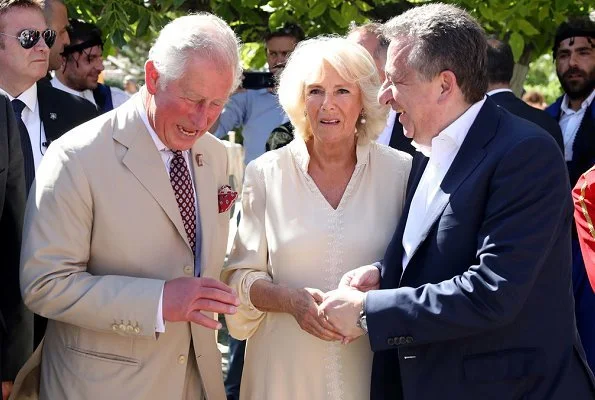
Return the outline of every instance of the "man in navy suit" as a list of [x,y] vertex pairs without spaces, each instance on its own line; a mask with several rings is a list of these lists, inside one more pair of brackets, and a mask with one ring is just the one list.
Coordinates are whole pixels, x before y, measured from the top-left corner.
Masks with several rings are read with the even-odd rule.
[[377,266],[363,266],[346,274],[337,290],[327,293],[320,309],[349,342],[367,331],[374,356],[370,399],[423,399],[442,398],[462,400],[491,399],[592,399],[595,395],[595,383],[576,330],[572,298],[570,230],[573,212],[568,178],[562,155],[554,139],[535,125],[504,110],[486,96],[486,39],[482,28],[464,11],[452,5],[431,4],[414,8],[388,22],[382,31],[390,40],[386,69],[387,77],[378,99],[399,111],[405,134],[413,140],[422,152],[414,158],[405,208],[383,261]]

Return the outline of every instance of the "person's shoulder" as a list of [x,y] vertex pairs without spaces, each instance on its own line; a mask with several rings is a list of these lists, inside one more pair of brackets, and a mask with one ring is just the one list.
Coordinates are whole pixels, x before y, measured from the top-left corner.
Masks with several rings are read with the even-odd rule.
[[38,82],[39,102],[50,102],[55,104],[59,104],[64,108],[69,110],[69,112],[76,113],[84,112],[88,114],[92,114],[97,115],[98,113],[96,107],[90,102],[82,97],[76,96],[61,90],[53,87],[49,81],[47,83],[42,80]]

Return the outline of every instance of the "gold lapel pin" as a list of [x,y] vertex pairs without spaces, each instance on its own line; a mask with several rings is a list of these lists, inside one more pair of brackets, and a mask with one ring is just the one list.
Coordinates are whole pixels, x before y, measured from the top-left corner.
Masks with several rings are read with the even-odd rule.
[[203,155],[201,154],[196,154],[195,158],[198,166],[201,167],[203,166]]

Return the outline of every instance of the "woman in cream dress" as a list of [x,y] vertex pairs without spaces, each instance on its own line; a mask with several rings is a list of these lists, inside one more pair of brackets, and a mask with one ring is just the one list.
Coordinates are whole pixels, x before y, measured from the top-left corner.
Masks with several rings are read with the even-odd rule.
[[410,156],[374,142],[386,123],[387,109],[377,103],[376,97],[380,83],[373,59],[364,48],[345,39],[323,37],[299,43],[280,78],[279,100],[296,129],[296,138],[284,148],[267,153],[250,163],[246,170],[242,202],[243,214],[228,265],[222,275],[223,280],[237,290],[242,304],[235,315],[226,317],[230,334],[239,339],[248,339],[240,395],[242,400],[362,400],[369,398],[372,354],[366,335],[348,344],[317,311],[325,292],[337,288],[342,275],[356,267],[381,260],[402,212],[407,180],[411,166]]

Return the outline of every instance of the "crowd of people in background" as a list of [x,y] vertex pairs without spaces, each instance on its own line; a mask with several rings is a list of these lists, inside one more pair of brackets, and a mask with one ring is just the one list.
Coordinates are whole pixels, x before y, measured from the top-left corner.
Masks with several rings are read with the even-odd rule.
[[[511,85],[515,63],[509,43],[489,34],[460,7],[438,3],[414,7],[381,23],[353,24],[346,34],[307,38],[300,26],[290,22],[264,36],[268,72],[252,74],[241,69],[239,39],[227,23],[213,14],[199,13],[176,18],[162,29],[147,56],[142,87],[134,76],[125,76],[122,90],[102,83],[104,35],[94,23],[69,18],[64,0],[0,0],[0,236],[3,246],[0,294],[0,392],[5,399],[225,399],[229,400],[424,399],[439,397],[462,399],[594,399],[595,390],[595,22],[586,16],[573,17],[559,25],[551,49],[563,94],[549,106],[536,90],[516,96]],[[220,139],[241,128],[246,169],[241,194],[229,184],[228,152]],[[223,314],[230,336],[228,372],[224,379],[214,330],[222,328],[216,314]],[[233,245],[228,253],[230,209],[240,208]]]

